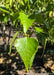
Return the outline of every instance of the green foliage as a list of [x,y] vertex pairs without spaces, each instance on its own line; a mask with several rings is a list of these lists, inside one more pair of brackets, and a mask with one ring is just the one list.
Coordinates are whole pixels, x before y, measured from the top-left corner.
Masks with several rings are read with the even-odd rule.
[[13,23],[13,27],[17,22],[18,24],[18,17],[19,15],[18,10],[15,14],[14,12],[10,14],[10,18],[12,23]]
[[54,43],[54,28],[51,28],[50,32],[50,36],[52,39]]
[[7,8],[3,5],[0,5],[0,11],[4,12],[5,13],[9,13],[8,9],[5,9]]
[[1,3],[2,0],[0,0]]
[[10,45],[10,49],[9,53],[11,53],[11,49],[14,42],[19,32],[16,32],[12,40]]
[[40,33],[44,33],[43,29],[39,28],[40,27],[35,27],[36,32]]
[[38,50],[38,43],[34,38],[30,38],[26,37],[25,38],[21,38],[16,40],[15,45],[16,48],[22,59],[25,65],[27,71],[28,73],[28,69],[31,68],[34,58],[35,55]]
[[[23,30],[25,37],[27,34],[27,37],[21,38],[16,40],[15,45],[13,46],[15,46],[23,61],[25,65],[27,71],[31,68],[34,58],[35,55],[38,50],[38,44],[40,41],[44,47],[43,54],[44,54],[45,49],[47,41],[49,41],[49,40],[53,42],[54,42],[54,15],[53,17],[54,9],[54,0],[4,0],[2,5],[1,3],[0,5],[0,21],[4,22],[4,24],[6,24],[9,18],[10,18],[10,19],[13,24],[14,27],[15,25],[17,29],[18,21],[20,20],[21,22],[19,23],[23,25]],[[28,30],[32,25],[35,25],[35,30],[37,38],[37,40],[34,40],[36,39],[30,37],[30,39],[27,33],[26,35],[26,33]],[[11,48],[19,32],[16,32],[16,33],[13,38],[10,45],[10,54],[11,52]],[[3,1],[1,0],[0,0],[0,2]],[[38,39],[38,42],[37,41]]]
[[36,14],[35,18],[36,16],[36,20],[37,24],[41,24],[42,23],[43,25],[43,15],[41,14]]
[[46,53],[47,54],[54,55],[54,50],[50,49],[48,49]]
[[33,19],[29,18],[29,15],[24,14],[26,13],[21,12],[19,13],[19,17],[21,21],[22,25],[23,23],[23,27],[24,33],[26,33],[30,26],[34,23],[35,19]]

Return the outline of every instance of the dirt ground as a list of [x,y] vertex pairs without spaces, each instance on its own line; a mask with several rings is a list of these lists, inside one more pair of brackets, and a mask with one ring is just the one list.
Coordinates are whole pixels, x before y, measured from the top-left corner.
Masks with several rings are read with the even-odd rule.
[[[9,56],[9,52],[8,48],[7,51],[4,51],[3,44],[3,39],[1,29],[0,30],[0,75],[54,75],[54,55],[49,54],[45,54],[43,59],[42,57],[41,59],[41,56],[39,52],[37,53],[34,60],[31,70],[30,69],[28,73],[27,73],[23,62],[21,58],[20,57],[20,56],[15,49],[13,45],[12,50],[11,56],[10,54]],[[10,45],[10,43],[15,32],[14,33],[14,29],[13,31],[12,29],[11,36],[9,43]],[[6,41],[8,44],[8,33],[9,33],[7,28],[6,32],[7,38],[6,36]],[[39,51],[42,49],[41,45],[40,47],[39,45]],[[22,34],[20,35],[17,36],[19,37],[23,37]],[[35,37],[35,34],[32,34],[32,37]],[[54,49],[53,48],[53,50],[54,50]]]
[[54,73],[54,62],[52,58],[52,56],[48,55],[47,54],[47,58],[46,55],[43,62],[43,59],[39,58],[41,57],[36,56],[36,58],[34,60],[31,70],[30,69],[28,73],[27,73],[24,65],[22,60],[19,55],[15,50],[12,50],[12,51],[11,55],[7,54],[7,52],[0,52],[0,75],[40,75],[38,74],[47,75],[45,74],[49,75],[53,75]]

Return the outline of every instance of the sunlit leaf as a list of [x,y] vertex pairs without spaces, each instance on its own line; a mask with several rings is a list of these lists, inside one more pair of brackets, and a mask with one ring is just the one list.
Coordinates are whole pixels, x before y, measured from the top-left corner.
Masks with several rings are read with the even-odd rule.
[[23,29],[25,34],[29,28],[34,22],[35,20],[27,17],[29,16],[25,14],[26,13],[20,12],[19,19],[20,17],[21,22],[23,25]]
[[38,50],[38,45],[39,45],[37,41],[33,38],[29,38],[25,37],[26,38],[21,38],[16,40],[15,42],[15,46],[23,61],[25,65],[27,71],[28,73],[28,69],[30,69],[32,65],[34,58],[35,55]]

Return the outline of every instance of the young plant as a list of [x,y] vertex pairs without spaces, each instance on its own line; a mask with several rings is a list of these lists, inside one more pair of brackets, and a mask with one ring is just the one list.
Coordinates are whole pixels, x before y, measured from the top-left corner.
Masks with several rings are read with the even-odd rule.
[[[26,9],[27,11],[26,7],[24,10],[23,9],[22,7],[22,9],[24,11],[22,11],[19,12],[19,20],[20,18],[22,25],[23,23],[23,30],[25,37],[23,38],[17,39],[15,42],[14,46],[15,46],[23,61],[25,65],[27,71],[28,73],[28,69],[30,69],[32,65],[34,58],[34,57],[38,50],[38,47],[39,43],[37,42],[41,42],[44,47],[43,53],[42,56],[43,57],[46,45],[46,44],[48,40],[49,37],[50,39],[50,35],[53,35],[53,33],[50,33],[54,30],[50,28],[53,28],[53,26],[51,27],[52,22],[53,24],[53,20],[51,21],[48,16],[48,19],[47,17],[50,12],[51,11],[47,12],[49,11],[45,9],[48,8],[48,7],[51,2],[49,1],[47,5],[43,8],[43,4],[44,6],[46,4],[45,0],[41,3],[42,2],[39,0],[40,2],[35,2],[37,3],[37,7],[39,7],[35,10],[34,8],[34,12],[33,10],[32,14],[30,9],[27,13]],[[39,27],[41,23],[41,26],[42,24],[41,28],[37,27],[35,28],[36,30],[36,34],[38,41],[33,38],[32,38],[28,36],[26,36],[27,34],[26,33],[29,28],[31,25],[36,25],[32,23],[36,22],[36,23]],[[10,46],[10,51],[11,53],[11,48],[14,41],[17,35],[17,32],[13,38],[12,42]],[[38,5],[42,4],[41,5],[41,6]],[[22,12],[25,11],[25,12],[26,13]],[[47,21],[50,20],[49,22]],[[24,7],[24,4],[23,5]]]
[[[24,12],[23,12],[20,12],[19,15],[19,20],[20,18],[22,25],[23,23],[23,29],[25,37],[16,39],[14,46],[15,46],[17,51],[20,55],[25,65],[27,71],[28,73],[28,69],[30,69],[32,65],[35,55],[36,54],[38,50],[38,46],[39,44],[37,40],[33,38],[26,36],[26,33],[30,26],[33,24],[34,20],[35,19],[30,19],[28,14],[27,16]],[[16,32],[16,33],[12,40],[10,47],[10,54],[11,52],[11,48],[14,41],[16,37],[19,32]]]
[[[28,69],[30,69],[32,65],[36,52],[37,54],[39,42],[41,42],[44,47],[43,53],[42,56],[43,56],[45,49],[47,41],[50,39],[50,41],[54,41],[54,17],[52,16],[54,4],[53,0],[49,1],[51,0],[41,0],[43,1],[39,0],[34,1],[36,0],[16,0],[18,1],[14,0],[5,0],[2,2],[4,3],[0,5],[0,12],[1,10],[0,15],[0,20],[4,22],[6,24],[9,17],[10,19],[13,24],[14,27],[15,25],[17,29],[18,21],[19,20],[20,20],[23,26],[23,30],[25,37],[21,38],[19,38],[17,40],[16,38],[18,34],[19,33],[23,31],[17,31],[12,40],[10,47],[10,54],[11,52],[11,48],[14,41],[16,39],[15,44],[13,45],[15,46],[17,51],[20,55],[25,65],[27,71],[28,73]],[[31,27],[32,25],[36,25],[35,29],[36,31],[37,40],[28,36],[27,32],[30,26]],[[37,27],[38,26],[40,27]]]

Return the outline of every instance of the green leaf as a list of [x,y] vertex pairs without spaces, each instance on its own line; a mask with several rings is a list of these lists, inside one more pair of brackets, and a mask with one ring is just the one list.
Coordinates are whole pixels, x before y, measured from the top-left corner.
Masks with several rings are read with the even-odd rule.
[[45,43],[45,39],[47,38],[47,35],[45,34],[36,32],[36,35],[39,42],[41,42],[41,43],[44,47]]
[[11,53],[11,49],[14,42],[19,32],[16,32],[11,42],[10,47],[9,53]]
[[40,12],[39,14],[40,10],[39,12],[38,9],[36,13],[32,13],[29,17],[29,18],[34,19],[35,19],[36,23],[39,24],[43,24],[44,23],[43,16]]
[[28,0],[24,0],[26,4],[28,1]]
[[[16,25],[17,27],[18,21],[18,17],[19,15],[17,11],[15,14],[14,12],[11,16],[10,14],[10,18],[13,24],[13,26]],[[17,23],[16,24],[16,22],[17,22]]]
[[40,27],[35,27],[36,32],[41,33],[39,32],[44,33],[43,29],[39,28]]
[[42,14],[36,14],[35,18],[36,16],[36,21],[39,25],[40,24],[42,23],[42,25],[44,21],[43,18]]
[[10,0],[10,7],[12,4],[13,0]]
[[1,0],[0,0],[1,3],[3,1]]
[[19,17],[21,21],[22,25],[23,23],[23,29],[25,34],[29,28],[34,22],[36,20],[29,18],[30,17],[22,12],[21,11]]
[[16,40],[15,42],[15,46],[23,61],[25,65],[27,71],[28,73],[28,69],[30,69],[32,65],[34,58],[35,55],[38,50],[38,45],[39,45],[37,41],[33,38],[32,38],[24,37],[26,38],[21,38]]
[[19,15],[17,11],[16,13],[14,13],[11,15],[10,16],[11,21],[15,21],[18,17]]
[[33,0],[30,0],[31,4],[33,4]]
[[10,13],[8,9],[5,9],[7,8],[3,5],[0,5],[0,11],[7,13]]
[[49,13],[49,17],[52,17],[53,15],[53,11],[50,11]]
[[8,19],[7,15],[6,17],[5,15],[4,21],[5,25],[7,23]]
[[50,33],[51,38],[52,36],[52,40],[54,40],[54,28],[51,28]]

